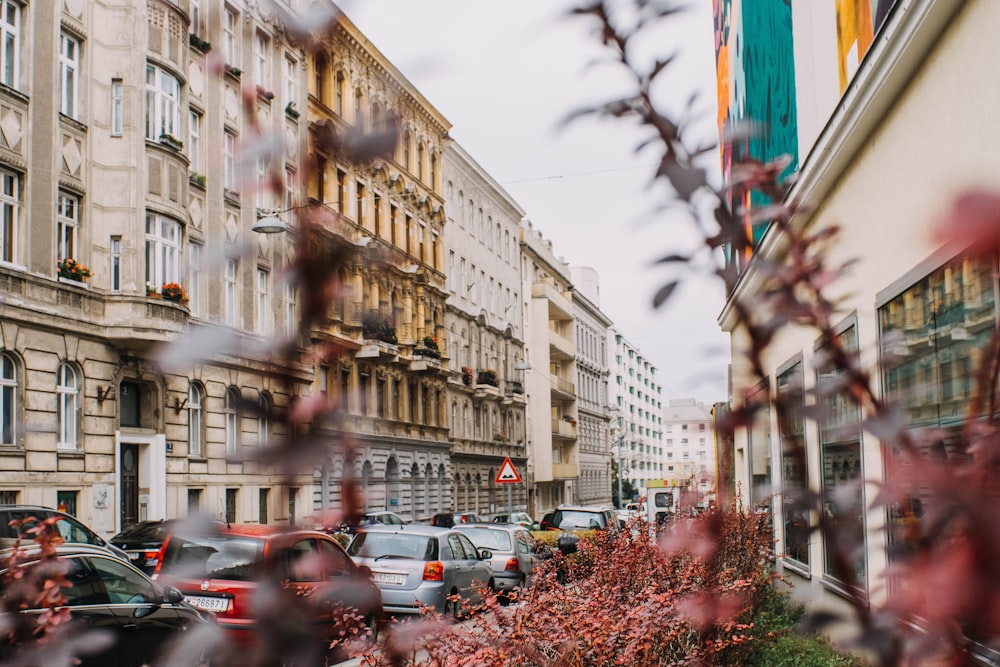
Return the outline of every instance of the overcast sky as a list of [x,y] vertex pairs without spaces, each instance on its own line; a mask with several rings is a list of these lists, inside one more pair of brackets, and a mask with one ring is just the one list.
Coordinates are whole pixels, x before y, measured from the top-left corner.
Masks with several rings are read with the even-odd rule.
[[[600,307],[656,367],[664,399],[695,398],[708,404],[727,399],[728,340],[715,322],[724,302],[723,290],[715,280],[692,280],[665,306],[655,312],[651,305],[654,293],[669,278],[664,267],[653,267],[652,260],[693,243],[688,221],[654,209],[668,198],[663,186],[649,187],[656,155],[635,152],[642,135],[631,121],[586,119],[567,126],[562,121],[573,111],[611,99],[628,89],[620,71],[592,64],[603,53],[586,20],[565,18],[566,9],[577,4],[576,0],[505,0],[499,3],[464,0],[343,0],[338,4],[361,31],[453,125],[451,136],[504,187],[553,246],[554,253],[571,264],[595,267],[601,280]],[[715,142],[716,101],[711,1],[697,0],[681,22],[645,43],[651,55],[678,54],[664,99],[678,107],[698,93],[697,136]]]

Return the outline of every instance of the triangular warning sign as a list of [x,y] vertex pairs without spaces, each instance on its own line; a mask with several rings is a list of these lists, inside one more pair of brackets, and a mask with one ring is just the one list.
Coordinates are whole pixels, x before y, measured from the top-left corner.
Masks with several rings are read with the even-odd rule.
[[519,483],[522,481],[520,476],[516,470],[510,458],[506,457],[495,479],[495,483]]

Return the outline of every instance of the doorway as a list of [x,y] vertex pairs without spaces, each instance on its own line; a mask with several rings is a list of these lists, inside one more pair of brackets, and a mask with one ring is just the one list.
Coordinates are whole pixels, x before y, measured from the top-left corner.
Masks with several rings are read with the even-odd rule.
[[139,522],[139,446],[135,444],[128,444],[124,443],[121,445],[119,462],[120,478],[119,483],[121,492],[120,515],[120,526],[125,527]]

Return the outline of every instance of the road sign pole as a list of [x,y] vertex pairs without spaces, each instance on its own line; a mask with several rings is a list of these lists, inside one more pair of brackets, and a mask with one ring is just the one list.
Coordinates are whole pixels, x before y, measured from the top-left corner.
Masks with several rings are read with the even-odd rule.
[[511,515],[514,511],[513,500],[512,486],[514,485],[507,483],[508,511]]

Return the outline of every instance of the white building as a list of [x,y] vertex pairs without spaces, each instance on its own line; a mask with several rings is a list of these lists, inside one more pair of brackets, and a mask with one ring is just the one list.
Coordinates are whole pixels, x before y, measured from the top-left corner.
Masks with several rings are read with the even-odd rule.
[[694,399],[671,399],[663,411],[663,422],[665,435],[663,479],[675,485],[696,491],[703,495],[713,492],[716,469],[716,461],[713,431],[713,418],[709,409]]
[[637,488],[645,485],[649,480],[662,479],[664,472],[664,443],[661,388],[656,379],[656,367],[613,326],[609,336],[609,344],[612,356],[610,360],[610,394],[613,420],[612,427],[613,445],[623,479],[630,480]]
[[608,336],[612,322],[600,309],[599,275],[590,267],[571,266],[571,273],[574,283],[573,302],[576,325],[576,379],[578,418],[578,438],[580,454],[580,476],[577,488],[577,502],[584,504],[610,505],[612,501],[612,479],[613,475],[608,394],[609,363]]

